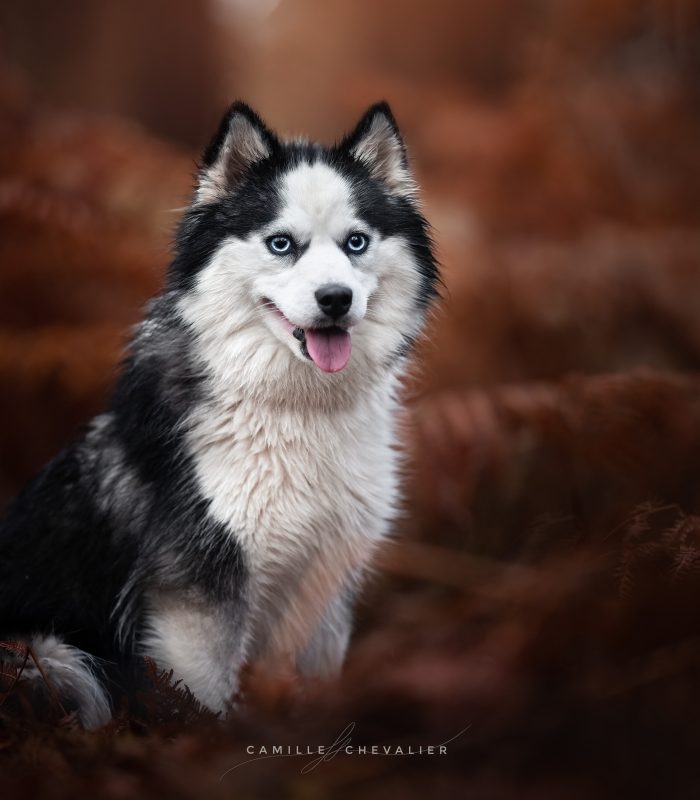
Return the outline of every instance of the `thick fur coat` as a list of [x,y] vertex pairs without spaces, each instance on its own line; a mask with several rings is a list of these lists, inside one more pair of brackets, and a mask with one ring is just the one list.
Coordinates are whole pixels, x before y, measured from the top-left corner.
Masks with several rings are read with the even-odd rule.
[[10,506],[0,524],[0,637],[31,643],[49,679],[90,727],[108,720],[115,697],[132,686],[142,654],[173,671],[209,709],[224,711],[237,691],[240,668],[247,662],[292,660],[302,673],[332,677],[342,664],[351,630],[353,600],[377,545],[388,533],[399,499],[396,429],[401,378],[439,281],[426,222],[420,211],[402,140],[387,105],[371,107],[352,133],[332,148],[302,141],[283,142],[244,104],[232,106],[203,157],[192,202],[181,223],[164,292],[152,302],[132,341],[108,410],[88,424],[83,434],[43,469]]

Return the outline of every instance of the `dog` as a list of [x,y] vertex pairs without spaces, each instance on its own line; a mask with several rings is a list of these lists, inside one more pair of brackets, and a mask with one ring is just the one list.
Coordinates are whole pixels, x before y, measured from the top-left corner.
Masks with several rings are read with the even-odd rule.
[[146,656],[184,682],[203,707],[225,713],[237,693],[243,665],[292,663],[300,674],[329,679],[341,669],[351,632],[353,604],[377,546],[384,540],[398,511],[401,459],[396,434],[402,378],[439,288],[438,265],[400,132],[386,102],[370,107],[353,131],[334,146],[278,138],[252,109],[240,102],[231,106],[198,166],[192,200],[178,228],[163,292],[151,302],[129,345],[107,412],[96,417],[11,503],[0,525],[0,639],[26,643],[34,658],[25,663],[24,678],[49,683],[88,729],[105,723]]

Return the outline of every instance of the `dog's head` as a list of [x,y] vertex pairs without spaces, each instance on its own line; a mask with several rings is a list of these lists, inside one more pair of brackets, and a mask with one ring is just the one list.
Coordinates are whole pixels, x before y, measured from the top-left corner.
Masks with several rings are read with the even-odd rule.
[[293,373],[307,383],[332,373],[376,375],[378,370],[390,368],[406,355],[423,324],[426,309],[436,293],[437,272],[426,221],[420,213],[402,139],[387,104],[370,107],[353,132],[332,148],[302,141],[281,141],[245,104],[237,103],[230,109],[202,158],[193,202],[180,227],[177,254],[170,271],[170,287],[181,293],[180,310],[200,340],[206,361],[223,376],[244,373],[257,382],[265,377],[277,380]]

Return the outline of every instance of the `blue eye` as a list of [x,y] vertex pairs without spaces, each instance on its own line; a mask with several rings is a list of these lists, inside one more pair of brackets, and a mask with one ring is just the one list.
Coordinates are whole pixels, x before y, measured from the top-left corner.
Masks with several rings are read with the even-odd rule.
[[354,232],[349,235],[345,243],[344,249],[351,254],[357,255],[365,252],[369,244],[369,237],[362,233]]
[[266,242],[268,249],[275,255],[287,255],[291,253],[294,248],[294,243],[290,236],[283,235],[274,235],[267,239]]

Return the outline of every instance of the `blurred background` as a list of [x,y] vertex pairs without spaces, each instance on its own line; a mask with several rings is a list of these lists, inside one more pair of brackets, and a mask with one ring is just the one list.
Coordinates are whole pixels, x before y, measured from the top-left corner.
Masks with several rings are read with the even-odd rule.
[[[145,301],[161,287],[174,225],[189,196],[196,159],[231,99],[244,98],[277,130],[331,142],[352,126],[369,103],[389,100],[409,147],[443,266],[445,290],[408,390],[406,441],[411,454],[405,515],[364,600],[345,679],[295,711],[295,730],[322,737],[354,718],[367,739],[427,743],[472,725],[440,765],[425,759],[325,765],[302,781],[294,765],[239,775],[239,790],[278,796],[381,796],[390,789],[408,797],[434,790],[445,796],[468,790],[476,797],[692,796],[698,781],[694,714],[700,692],[700,392],[700,4],[689,0],[384,0],[64,0],[5,0],[0,8],[0,506],[105,403],[121,351]],[[175,766],[154,744],[133,757],[143,779],[157,754],[170,766],[131,794],[195,797],[203,783],[218,797],[207,781],[245,736],[236,726],[204,753],[195,734],[178,734],[191,747]],[[261,702],[255,735],[283,737],[290,703],[287,690],[263,682],[250,692]],[[118,756],[107,750],[89,775],[117,793]],[[35,791],[53,791],[35,775]]]

